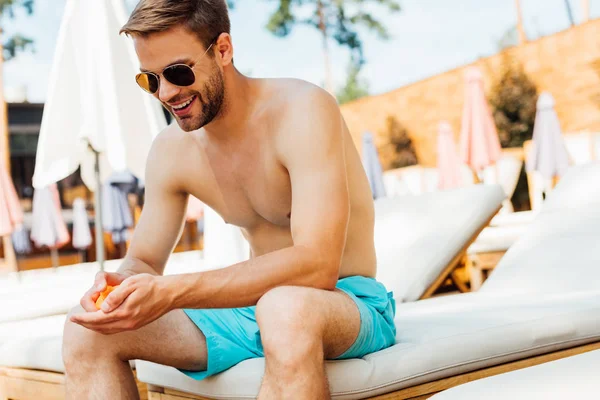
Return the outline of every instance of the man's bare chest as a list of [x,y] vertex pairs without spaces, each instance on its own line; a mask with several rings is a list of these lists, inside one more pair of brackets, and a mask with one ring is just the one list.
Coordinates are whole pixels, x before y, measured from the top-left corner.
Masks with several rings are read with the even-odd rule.
[[207,186],[213,200],[211,205],[224,219],[228,223],[251,230],[266,222],[274,225],[289,227],[291,211],[291,187],[289,175],[286,169],[268,149],[255,148],[250,151],[225,156],[217,154],[209,154],[207,166],[210,170],[212,183]]

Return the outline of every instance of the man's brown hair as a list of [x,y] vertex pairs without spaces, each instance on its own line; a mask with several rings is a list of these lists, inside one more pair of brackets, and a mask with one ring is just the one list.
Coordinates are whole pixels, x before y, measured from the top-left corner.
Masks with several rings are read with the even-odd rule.
[[183,25],[191,32],[197,35],[201,42],[207,47],[222,33],[230,33],[230,23],[226,1],[222,0],[141,0],[135,8],[126,24],[122,28],[120,32],[130,36],[138,35],[143,37],[151,34],[165,31],[179,24]]

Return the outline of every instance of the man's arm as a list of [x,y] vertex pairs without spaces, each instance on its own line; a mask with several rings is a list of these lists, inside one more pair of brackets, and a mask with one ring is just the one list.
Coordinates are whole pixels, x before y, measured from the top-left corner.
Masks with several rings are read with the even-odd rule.
[[141,273],[149,273],[155,275],[162,275],[167,261],[174,247],[183,227],[187,198],[186,193],[178,187],[179,180],[176,175],[179,147],[177,141],[170,138],[167,131],[156,138],[149,153],[146,170],[145,189],[145,203],[138,224],[135,228],[130,247],[118,272],[128,275],[133,275]]
[[277,148],[281,161],[290,175],[292,190],[291,232],[294,244],[290,247],[260,256],[224,269],[176,276],[164,277],[165,293],[171,303],[171,308],[207,308],[238,307],[256,304],[262,295],[276,286],[287,285],[305,286],[333,290],[338,279],[341,260],[344,251],[349,214],[349,199],[344,156],[343,127],[340,111],[335,100],[323,91],[311,88],[310,98],[298,100],[285,123],[286,130],[277,140]]

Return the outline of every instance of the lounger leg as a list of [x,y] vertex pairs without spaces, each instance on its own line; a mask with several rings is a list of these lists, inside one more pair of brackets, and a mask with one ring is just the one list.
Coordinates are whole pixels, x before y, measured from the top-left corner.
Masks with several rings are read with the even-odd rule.
[[461,293],[465,293],[470,291],[469,289],[460,278],[458,275],[455,270],[453,271],[452,271],[449,277]]
[[477,291],[481,286],[483,282],[483,272],[481,268],[481,264],[478,259],[476,255],[472,255],[467,257],[466,264],[467,271],[468,271],[471,288],[471,291]]

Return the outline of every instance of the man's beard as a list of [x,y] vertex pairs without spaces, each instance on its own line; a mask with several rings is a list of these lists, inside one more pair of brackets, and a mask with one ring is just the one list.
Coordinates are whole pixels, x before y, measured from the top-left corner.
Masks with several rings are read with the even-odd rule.
[[201,107],[200,113],[188,117],[180,118],[176,116],[175,117],[181,129],[188,132],[199,129],[213,121],[222,111],[225,98],[225,89],[223,76],[221,71],[216,67],[213,74],[204,85],[203,90],[204,94],[198,92],[192,93],[197,99]]

